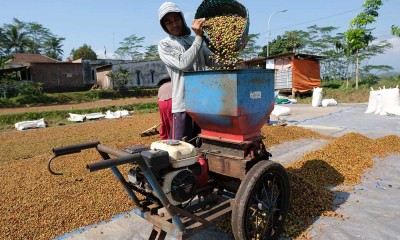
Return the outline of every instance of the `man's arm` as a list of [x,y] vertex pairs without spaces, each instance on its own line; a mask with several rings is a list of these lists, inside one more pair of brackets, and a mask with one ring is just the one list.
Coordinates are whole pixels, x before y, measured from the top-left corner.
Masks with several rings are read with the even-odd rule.
[[202,44],[202,38],[197,36],[189,49],[182,53],[181,50],[181,46],[174,45],[172,41],[164,40],[159,43],[158,48],[159,54],[162,61],[169,67],[184,71],[190,69],[193,65],[200,51]]

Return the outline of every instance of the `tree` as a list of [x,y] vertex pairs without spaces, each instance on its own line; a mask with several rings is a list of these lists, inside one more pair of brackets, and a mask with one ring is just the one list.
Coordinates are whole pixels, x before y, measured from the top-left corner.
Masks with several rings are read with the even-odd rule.
[[[50,57],[54,57],[59,60],[59,55],[57,55],[62,53],[61,47],[62,47],[61,41],[65,40],[65,38],[60,38],[50,32],[50,30],[35,22],[24,22],[14,18],[12,24],[4,24],[2,28],[0,28],[0,55],[7,56],[13,53],[21,53],[44,54],[50,53]],[[47,44],[54,43],[55,38],[58,42],[58,47],[53,45],[52,47]],[[49,52],[49,47],[54,49]]]
[[[287,48],[288,43],[287,39],[282,36],[278,35],[269,45],[269,50],[270,56],[271,56],[283,53],[288,53],[289,51]],[[266,45],[262,47],[262,50],[260,54],[258,55],[266,57],[267,55],[267,45]]]
[[310,54],[319,56],[323,56],[324,58],[320,60],[321,74],[321,78],[325,80],[336,79],[344,79],[346,74],[346,61],[347,59],[341,49],[337,48],[337,43],[344,41],[344,33],[334,33],[339,28],[332,26],[324,26],[320,27],[316,25],[311,26],[307,27],[307,34],[303,34],[304,40],[303,39],[304,45],[302,49],[301,48],[302,53]]
[[106,74],[107,76],[111,78],[114,84],[115,84],[114,87],[118,89],[123,89],[125,88],[127,83],[132,79],[133,75],[133,74],[129,69],[118,66],[118,69],[110,71],[110,72]]
[[[283,36],[278,35],[277,38],[272,41],[269,45],[269,50],[270,56],[285,53],[294,53],[299,52],[301,48],[305,47],[305,43],[304,39],[308,36],[308,33],[300,30],[296,30],[292,31],[289,31],[285,32]],[[258,55],[267,57],[266,51],[267,53],[267,46],[262,46],[262,52]]]
[[28,33],[24,31],[23,30],[21,26],[10,25],[6,25],[4,29],[3,27],[0,32],[0,37],[1,45],[5,48],[4,52],[7,54],[16,53],[25,53],[28,48],[30,44],[30,41],[27,35]]
[[138,50],[144,47],[140,44],[144,41],[145,37],[138,37],[134,34],[131,35],[131,36],[124,38],[123,42],[120,42],[121,46],[116,50],[116,54],[122,59],[125,59],[129,57],[134,61],[140,61],[144,59],[143,53]]
[[6,57],[2,55],[0,55],[0,69],[3,69],[6,62],[11,59],[10,57]]
[[62,46],[61,42],[66,39],[64,38],[59,38],[53,37],[49,39],[44,43],[45,48],[45,52],[46,56],[62,61],[62,54],[63,53]]
[[[32,41],[29,52],[31,53],[38,54],[46,54],[47,49],[46,42],[47,42],[52,39],[57,38],[57,36],[56,36],[50,32],[50,30],[44,27],[40,24],[35,22],[29,22],[27,23],[21,22],[24,26],[29,35],[29,37]],[[65,38],[60,38],[60,43],[61,45],[61,41],[65,40]]]
[[294,31],[289,31],[285,32],[284,36],[287,40],[287,44],[286,47],[289,51],[290,52],[295,53],[299,53],[299,50],[305,46],[305,44],[304,40],[308,35],[308,33],[304,31],[298,30]]
[[144,60],[147,61],[155,61],[160,60],[160,57],[158,53],[158,49],[157,45],[151,45],[146,47],[146,52],[144,54]]
[[391,31],[392,35],[394,35],[400,37],[400,27],[393,25],[392,24]]
[[350,23],[350,28],[345,32],[347,45],[348,45],[348,51],[353,55],[355,55],[356,63],[356,89],[358,89],[359,75],[359,59],[360,52],[368,47],[368,46],[374,39],[372,35],[371,30],[366,28],[367,25],[372,23],[376,21],[375,18],[379,16],[378,11],[382,4],[382,0],[366,0],[363,5],[364,9],[361,13],[356,16]]
[[97,59],[97,57],[96,53],[92,50],[91,46],[84,44],[84,45],[75,50],[76,49],[72,49],[71,52],[72,58],[73,60],[82,59],[88,59],[93,60]]
[[249,39],[245,48],[239,53],[239,57],[245,59],[243,60],[248,60],[252,58],[257,57],[261,49],[261,46],[256,45],[256,40],[259,38],[260,34],[249,34],[248,37]]

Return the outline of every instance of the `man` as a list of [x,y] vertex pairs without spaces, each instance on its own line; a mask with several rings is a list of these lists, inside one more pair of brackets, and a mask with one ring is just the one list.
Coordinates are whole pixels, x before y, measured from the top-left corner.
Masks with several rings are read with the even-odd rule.
[[168,74],[164,74],[161,79],[157,85],[160,86],[158,92],[158,104],[160,115],[161,120],[160,131],[160,139],[163,140],[171,139],[172,117],[172,86],[170,77]]
[[173,118],[172,139],[181,140],[185,137],[189,140],[196,136],[200,133],[200,129],[186,112],[185,105],[184,71],[195,71],[206,70],[205,65],[212,66],[211,52],[203,42],[202,35],[202,26],[205,21],[205,18],[192,20],[192,29],[196,36],[191,36],[191,31],[187,26],[182,12],[176,4],[171,2],[164,2],[159,9],[159,19],[162,27],[168,36],[160,41],[158,45],[158,49],[161,60],[166,64],[167,71],[171,78],[172,84],[172,108]]

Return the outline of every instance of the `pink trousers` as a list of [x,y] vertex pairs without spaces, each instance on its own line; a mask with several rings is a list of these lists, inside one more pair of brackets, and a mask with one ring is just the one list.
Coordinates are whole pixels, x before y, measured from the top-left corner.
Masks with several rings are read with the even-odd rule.
[[171,99],[163,101],[159,101],[158,104],[161,119],[160,132],[160,138],[161,140],[172,139],[171,135],[172,127],[172,99]]

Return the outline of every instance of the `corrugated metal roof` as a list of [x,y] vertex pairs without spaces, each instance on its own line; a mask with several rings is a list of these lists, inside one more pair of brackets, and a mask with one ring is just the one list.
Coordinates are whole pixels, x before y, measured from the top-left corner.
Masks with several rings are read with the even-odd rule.
[[283,53],[281,54],[273,55],[266,58],[267,59],[274,59],[279,58],[292,57],[296,58],[311,59],[315,59],[317,60],[326,58],[327,57],[314,55],[309,54],[295,53]]

